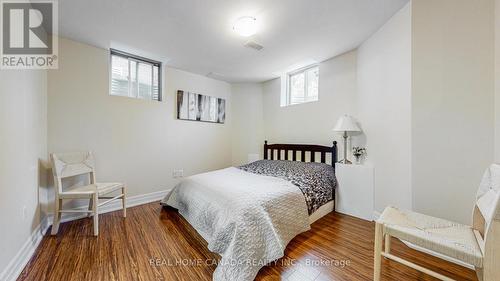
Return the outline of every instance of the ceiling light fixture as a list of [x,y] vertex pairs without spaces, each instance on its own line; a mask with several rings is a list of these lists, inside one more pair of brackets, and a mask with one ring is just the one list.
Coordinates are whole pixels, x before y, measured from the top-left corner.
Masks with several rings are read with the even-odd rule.
[[237,33],[242,36],[247,37],[254,35],[257,31],[257,29],[256,18],[249,16],[245,16],[240,18],[234,23],[233,30]]

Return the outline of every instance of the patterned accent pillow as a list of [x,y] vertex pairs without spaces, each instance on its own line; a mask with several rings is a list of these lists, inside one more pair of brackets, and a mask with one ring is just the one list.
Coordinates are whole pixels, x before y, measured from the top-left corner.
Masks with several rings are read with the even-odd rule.
[[253,173],[281,178],[286,180],[299,187],[304,195],[308,208],[309,216],[320,207],[333,199],[333,191],[337,184],[333,167],[327,164],[312,162],[300,162],[284,160],[260,160],[255,162],[237,167],[242,170]]

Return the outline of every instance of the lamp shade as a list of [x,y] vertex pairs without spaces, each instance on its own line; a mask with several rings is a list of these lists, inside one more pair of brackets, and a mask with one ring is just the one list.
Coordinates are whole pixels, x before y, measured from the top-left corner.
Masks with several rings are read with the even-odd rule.
[[336,124],[333,130],[333,131],[340,132],[360,132],[361,130],[354,119],[350,116],[348,115],[344,115],[339,118],[339,119]]

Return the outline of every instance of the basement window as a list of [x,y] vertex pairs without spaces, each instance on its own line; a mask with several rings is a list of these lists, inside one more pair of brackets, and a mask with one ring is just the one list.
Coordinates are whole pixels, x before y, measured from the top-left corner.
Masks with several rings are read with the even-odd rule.
[[292,105],[316,101],[318,101],[319,83],[319,66],[314,65],[292,72],[287,75],[287,90],[286,101],[285,105]]
[[110,54],[111,59],[110,76],[110,95],[129,97],[133,98],[158,101],[162,101],[161,90],[161,62],[156,61],[133,55],[113,49],[111,49]]

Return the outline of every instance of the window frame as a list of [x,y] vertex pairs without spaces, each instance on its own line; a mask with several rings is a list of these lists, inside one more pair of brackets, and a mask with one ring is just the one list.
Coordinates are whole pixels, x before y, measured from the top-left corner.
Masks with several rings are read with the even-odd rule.
[[[130,60],[136,61],[136,65],[138,68],[138,63],[144,63],[148,64],[152,66],[152,77],[154,77],[153,69],[154,71],[154,66],[158,67],[158,99],[154,99],[152,98],[148,100],[162,102],[163,99],[162,94],[162,62],[150,59],[111,48],[110,47],[109,60],[109,95],[114,96],[119,96],[124,97],[120,95],[112,95],[112,70],[113,72],[112,64],[113,56],[118,56],[124,58],[128,60],[128,64],[129,94],[130,92],[130,73],[131,71]],[[139,97],[138,96],[134,97],[126,96],[131,98],[147,100]],[[152,87],[154,86],[152,83]]]
[[[319,101],[319,64],[312,64],[314,65],[309,65],[287,73],[286,76],[287,80],[286,87],[286,102],[285,106],[297,105],[302,104]],[[291,94],[291,81],[292,76],[294,76],[303,73],[304,75],[304,101],[308,96],[308,76],[306,72],[312,69],[317,67],[318,71],[318,91],[317,100],[307,101],[302,102],[298,103],[291,103],[292,98]]]

